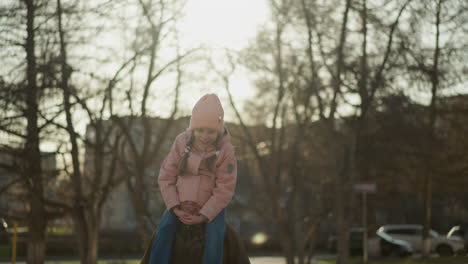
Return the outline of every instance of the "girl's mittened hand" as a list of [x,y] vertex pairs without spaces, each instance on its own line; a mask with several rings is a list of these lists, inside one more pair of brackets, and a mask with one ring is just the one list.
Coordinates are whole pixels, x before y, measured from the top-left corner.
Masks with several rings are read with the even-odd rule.
[[174,214],[176,215],[181,222],[185,224],[190,225],[192,224],[192,215],[176,207],[176,208],[173,209]]
[[174,208],[173,211],[176,216],[180,219],[181,218],[186,218],[190,216],[191,215],[178,208]]
[[179,218],[184,224],[191,225],[199,224],[205,222],[205,218],[201,216],[197,215],[189,215],[189,217]]

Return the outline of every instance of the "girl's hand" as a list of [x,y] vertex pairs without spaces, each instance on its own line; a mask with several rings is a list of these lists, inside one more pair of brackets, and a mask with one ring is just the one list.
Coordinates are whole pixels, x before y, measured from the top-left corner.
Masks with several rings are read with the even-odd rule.
[[180,207],[176,207],[172,210],[173,212],[179,219],[179,220],[183,222],[191,217],[191,215],[180,209],[178,208]]
[[208,219],[204,216],[200,214],[198,215],[189,215],[189,217],[181,219],[179,218],[184,224],[191,225],[199,224],[204,222],[208,222]]

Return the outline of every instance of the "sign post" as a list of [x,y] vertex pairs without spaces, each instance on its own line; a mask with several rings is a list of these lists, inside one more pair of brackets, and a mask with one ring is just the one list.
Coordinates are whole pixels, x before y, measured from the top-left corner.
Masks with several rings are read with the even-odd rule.
[[13,227],[14,232],[13,236],[12,245],[12,264],[15,264],[16,262],[16,256],[17,238],[17,232],[18,224],[15,220]]
[[366,264],[368,263],[368,244],[367,223],[367,193],[376,191],[376,184],[372,183],[357,183],[359,184],[354,184],[354,190],[361,193],[363,202],[362,205],[362,215],[363,237],[363,263]]

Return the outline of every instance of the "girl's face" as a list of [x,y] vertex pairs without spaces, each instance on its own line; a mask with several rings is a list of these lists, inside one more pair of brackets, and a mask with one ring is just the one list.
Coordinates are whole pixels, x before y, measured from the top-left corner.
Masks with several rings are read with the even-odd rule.
[[216,130],[208,128],[195,128],[194,130],[195,142],[204,147],[206,147],[210,146],[214,144],[217,138],[218,134]]

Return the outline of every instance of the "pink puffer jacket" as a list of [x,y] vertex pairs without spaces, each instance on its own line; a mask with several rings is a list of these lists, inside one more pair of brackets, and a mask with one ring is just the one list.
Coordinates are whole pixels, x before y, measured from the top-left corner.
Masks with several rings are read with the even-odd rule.
[[217,216],[220,211],[226,207],[231,200],[235,190],[237,175],[237,163],[234,148],[230,142],[230,137],[229,132],[225,134],[222,140],[220,152],[215,162],[214,172],[208,170],[205,164],[205,160],[213,155],[216,155],[216,149],[213,147],[203,150],[196,146],[192,146],[187,164],[187,169],[184,175],[178,175],[178,165],[184,153],[184,150],[190,137],[191,131],[185,131],[177,136],[174,142],[170,152],[163,162],[161,166],[158,178],[158,184],[167,208],[170,209],[185,201],[196,202],[201,208],[199,213],[205,216],[211,221]]

